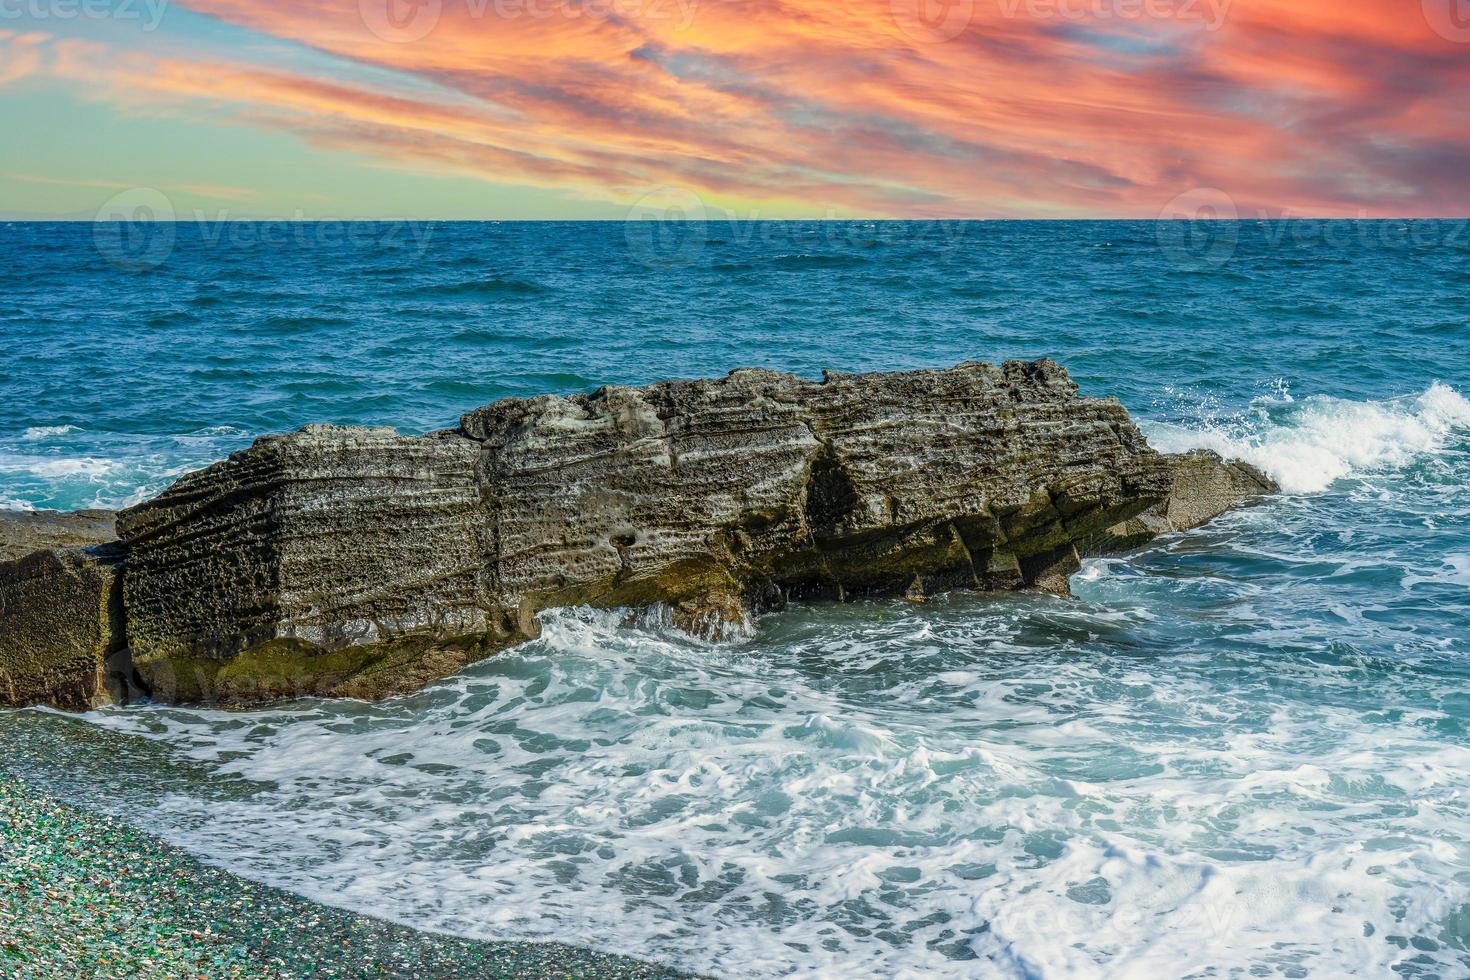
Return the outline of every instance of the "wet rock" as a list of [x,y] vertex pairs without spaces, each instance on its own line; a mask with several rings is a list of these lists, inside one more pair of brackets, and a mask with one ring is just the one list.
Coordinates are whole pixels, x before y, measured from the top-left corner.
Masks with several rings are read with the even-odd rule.
[[46,705],[67,710],[86,710],[115,701],[125,702],[145,694],[136,684],[125,646],[120,581],[123,552],[116,544],[85,549],[43,550],[0,564],[0,707]]
[[1062,368],[1041,360],[889,374],[827,374],[820,382],[762,370],[742,370],[717,380],[605,388],[589,395],[505,400],[466,414],[456,430],[409,438],[387,430],[319,426],[265,440],[213,467],[182,479],[157,499],[122,514],[117,527],[128,551],[123,590],[134,662],[157,696],[172,700],[251,701],[310,694],[376,697],[417,687],[537,631],[537,613],[554,606],[666,607],[674,623],[707,636],[741,626],[751,611],[797,598],[843,599],[861,595],[923,596],[949,590],[1066,589],[1082,544],[1164,502],[1177,478],[1114,399],[1083,398]]
[[0,511],[0,562],[18,559],[38,550],[84,547],[110,542],[116,539],[114,524],[116,515],[113,511],[90,510],[67,513],[51,511]]
[[1239,508],[1263,496],[1277,492],[1281,489],[1272,479],[1251,465],[1239,460],[1226,460],[1212,451],[1198,450],[1190,453],[1167,456],[1175,480],[1167,499],[1134,518],[1110,528],[1084,545],[1088,553],[1103,554],[1127,550],[1144,545],[1161,535],[1194,529],[1229,511]]
[[487,516],[475,472],[480,447],[461,436],[404,437],[391,430],[322,426],[258,440],[250,449],[177,481],[161,498],[121,514],[117,526],[130,552],[123,588],[134,663],[159,698],[174,701],[249,702],[310,695],[372,697],[422,686],[498,649],[505,638],[495,611],[484,599]]
[[1169,458],[1175,477],[1175,485],[1163,507],[1163,516],[1175,531],[1190,530],[1262,496],[1279,492],[1281,488],[1272,479],[1251,465],[1239,460],[1225,460],[1211,451],[1202,450]]

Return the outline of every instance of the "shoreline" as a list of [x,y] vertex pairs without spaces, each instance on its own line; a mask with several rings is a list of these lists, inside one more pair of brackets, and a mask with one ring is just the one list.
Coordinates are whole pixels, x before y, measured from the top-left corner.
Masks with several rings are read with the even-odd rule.
[[401,977],[592,978],[659,980],[688,976],[660,965],[556,943],[478,941],[430,933],[327,906],[205,864],[180,849],[113,817],[62,801],[12,773],[0,769],[0,973],[20,978],[160,976],[211,978]]

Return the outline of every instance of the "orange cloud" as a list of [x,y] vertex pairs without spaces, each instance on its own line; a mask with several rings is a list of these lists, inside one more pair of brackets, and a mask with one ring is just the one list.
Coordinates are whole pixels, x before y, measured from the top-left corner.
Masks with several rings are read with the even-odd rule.
[[[196,11],[334,56],[355,69],[330,78],[242,58],[231,65],[191,61],[186,54],[59,58],[49,70],[79,80],[111,73],[110,98],[178,107],[213,105],[246,122],[291,129],[312,142],[500,182],[567,188],[589,197],[629,202],[658,187],[678,187],[751,208],[778,201],[810,210],[888,216],[1154,216],[1177,194],[1204,186],[1224,190],[1248,214],[1443,214],[1470,211],[1470,112],[1460,96],[1470,82],[1470,45],[1441,36],[1417,9],[1394,9],[1378,0],[1307,0],[1289,5],[1253,0],[911,0],[810,0],[799,5],[770,0],[314,0],[285,6],[253,0],[188,0]],[[41,70],[33,50],[26,72]]]
[[50,39],[48,35],[39,33],[20,34],[0,29],[0,86],[38,73],[42,67],[44,47]]

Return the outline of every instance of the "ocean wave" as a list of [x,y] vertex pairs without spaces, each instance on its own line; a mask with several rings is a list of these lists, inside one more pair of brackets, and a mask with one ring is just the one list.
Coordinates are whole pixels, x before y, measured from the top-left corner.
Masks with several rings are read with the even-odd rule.
[[1230,419],[1208,418],[1195,423],[1145,422],[1150,443],[1163,452],[1178,452],[1201,448],[1247,461],[1273,477],[1289,493],[1321,492],[1339,480],[1399,469],[1424,456],[1441,452],[1457,434],[1470,427],[1470,401],[1449,385],[1436,381],[1420,394],[1381,401],[1358,401],[1327,396],[1312,396],[1298,401],[1283,393],[1255,400],[1250,412]]
[[538,295],[553,291],[549,287],[532,280],[509,277],[491,277],[484,279],[428,284],[409,291],[410,295],[434,297],[454,297]]
[[251,434],[241,427],[226,424],[203,427],[179,434],[164,435],[91,431],[71,425],[33,427],[0,443],[0,509],[51,509],[118,508],[133,505],[157,493],[182,474],[205,466],[246,445]]
[[78,426],[67,424],[50,426],[35,426],[27,428],[21,438],[26,441],[38,441],[82,431]]
[[118,464],[114,460],[92,457],[46,457],[0,454],[0,473],[20,473],[43,478],[81,477],[100,478],[112,471]]
[[322,330],[329,330],[353,325],[353,320],[343,317],[337,317],[313,315],[294,316],[290,315],[272,315],[262,319],[255,324],[254,329],[262,333],[286,336]]
[[198,438],[241,438],[249,435],[248,431],[237,426],[225,424],[204,427],[188,434],[177,437],[182,440],[186,440]]
[[524,343],[528,338],[523,334],[512,332],[478,328],[466,328],[455,332],[449,336],[449,340],[458,343],[473,345],[508,343]]
[[1470,588],[1470,552],[1446,554],[1437,569],[1431,569],[1429,574],[1414,572],[1404,575],[1401,581],[1401,587],[1407,590],[1421,584],[1461,586]]
[[828,270],[858,268],[871,264],[869,259],[857,256],[799,253],[774,256],[769,263],[772,268],[789,271],[816,270]]
[[201,322],[201,318],[196,314],[186,310],[176,310],[149,315],[143,320],[143,324],[149,327],[160,328],[195,324]]
[[[860,603],[770,616],[751,641],[704,644],[618,610],[569,609],[543,613],[541,637],[417,694],[373,705],[311,701],[260,710],[245,727],[234,713],[192,707],[96,712],[90,722],[162,742],[244,793],[163,793],[128,811],[174,841],[261,881],[421,927],[487,939],[552,938],[654,957],[703,974],[747,976],[1118,977],[1248,972],[1270,963],[1300,974],[1383,976],[1412,956],[1435,972],[1454,963],[1455,946],[1400,948],[1388,936],[1463,938],[1462,887],[1436,888],[1456,860],[1443,841],[1461,822],[1458,790],[1470,769],[1466,750],[1406,721],[1387,731],[1343,699],[1362,685],[1314,670],[1295,676],[1276,644],[1237,657],[1220,677],[1217,652],[1163,659],[1111,656],[1101,607],[1024,595],[1006,602]],[[1269,699],[1239,668],[1270,665]]]

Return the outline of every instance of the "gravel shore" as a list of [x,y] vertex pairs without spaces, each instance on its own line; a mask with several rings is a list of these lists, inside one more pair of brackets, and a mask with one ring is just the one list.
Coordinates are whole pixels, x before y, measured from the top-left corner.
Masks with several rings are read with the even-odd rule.
[[180,850],[108,816],[63,803],[22,779],[0,772],[0,976],[20,978],[375,978],[674,978],[682,974],[651,964],[557,944],[476,942],[427,933],[324,906],[205,865]]

